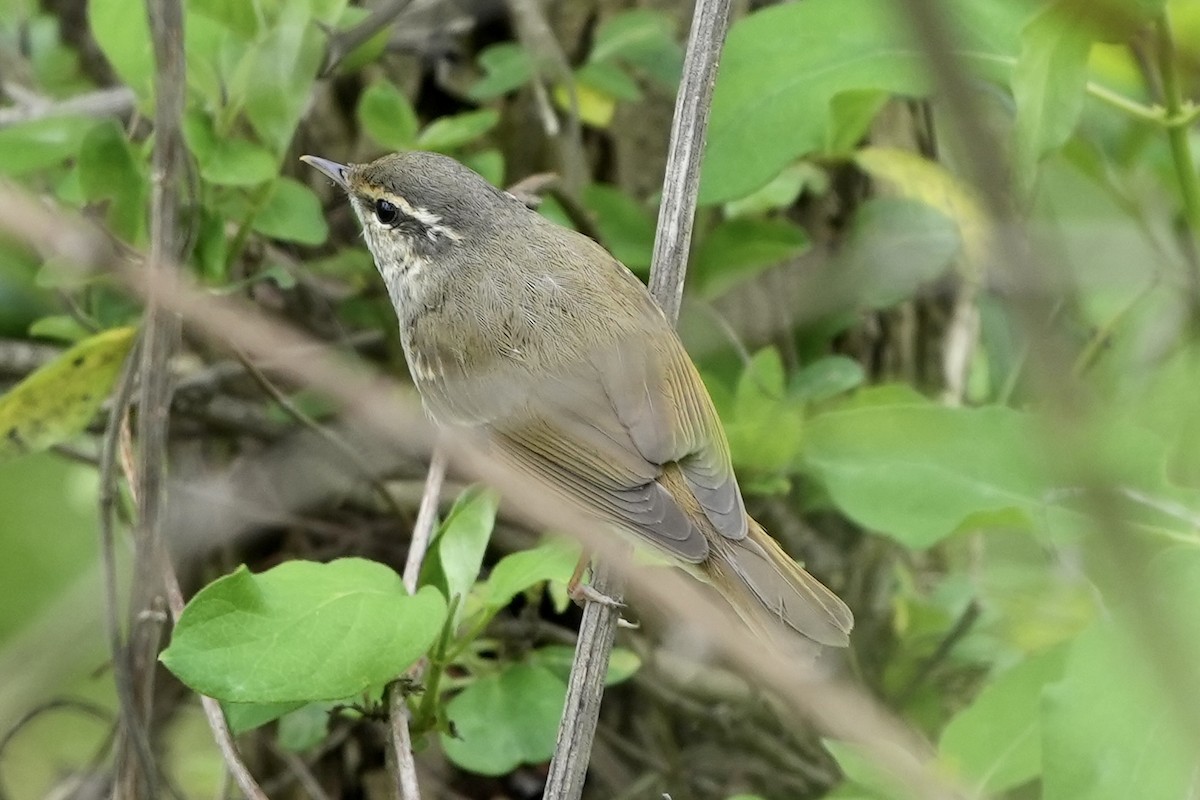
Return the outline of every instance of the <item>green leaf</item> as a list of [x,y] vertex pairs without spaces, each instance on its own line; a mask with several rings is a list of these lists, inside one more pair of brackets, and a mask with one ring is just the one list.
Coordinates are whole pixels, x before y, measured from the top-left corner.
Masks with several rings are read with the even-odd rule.
[[[804,421],[803,407],[787,395],[782,360],[776,348],[765,348],[755,354],[739,379],[734,398],[734,405],[726,429],[735,466],[750,472],[773,474],[782,472],[791,464],[800,445]],[[758,491],[787,488],[778,482],[758,485]]]
[[641,91],[635,81],[618,66],[601,62],[589,62],[576,70],[575,77],[578,85],[583,88],[589,88],[613,99],[633,102],[641,99]]
[[400,674],[424,654],[440,632],[447,610],[442,594],[429,587],[409,597],[398,575],[386,566],[361,559],[342,559],[326,564],[294,560],[254,576],[244,566],[204,587],[187,605],[161,660],[177,677],[194,690],[227,702],[279,703],[343,699],[386,682]]
[[301,753],[311,749],[323,741],[328,731],[329,713],[332,702],[307,704],[282,716],[279,721],[277,739],[279,746],[291,752]]
[[609,185],[594,183],[584,188],[581,200],[593,215],[604,245],[619,260],[632,270],[643,273],[649,268],[654,246],[655,221],[649,210],[618,188]]
[[94,121],[82,117],[64,116],[43,119],[0,128],[0,174],[16,177],[60,164],[75,155],[88,131],[94,126]]
[[73,344],[83,340],[92,334],[91,330],[82,325],[76,317],[66,314],[59,314],[39,318],[29,326],[29,335],[33,337],[51,339]]
[[259,137],[275,155],[280,156],[287,150],[301,115],[309,102],[310,90],[324,56],[326,36],[318,26],[313,25],[308,2],[281,3],[279,16],[269,31],[257,41],[249,53],[250,58],[240,72],[238,84],[244,114]]
[[[895,774],[866,753],[860,745],[847,742],[824,740],[825,747],[833,757],[849,782],[862,789],[871,800],[920,800],[912,784],[901,775]],[[898,759],[909,761],[908,767],[913,771],[921,770],[923,765],[917,763],[913,755],[897,750],[893,755]]]
[[120,328],[102,332],[79,343],[32,373],[0,397],[0,460],[43,450],[70,439],[84,430],[99,410],[120,371],[135,336],[134,328]]
[[580,556],[580,548],[578,544],[567,539],[547,539],[533,549],[510,554],[501,559],[493,569],[484,587],[484,603],[491,608],[498,609],[505,607],[519,594],[536,585],[551,580],[565,581],[569,579]]
[[955,774],[961,776],[975,794],[986,796],[1006,791],[1034,779],[1041,773],[1043,761],[1042,746],[1041,706],[1045,686],[1059,680],[1063,673],[1068,648],[1060,646],[1032,656],[988,683],[975,699],[952,719],[943,730],[939,744],[939,759]]
[[[452,601],[455,597],[465,598],[478,579],[485,551],[494,525],[500,498],[495,492],[479,486],[467,488],[458,498],[439,529],[436,544],[440,568],[445,580],[448,599]],[[458,612],[461,617],[462,609],[461,603]]]
[[504,42],[487,47],[480,52],[477,61],[486,74],[468,90],[468,97],[472,100],[478,102],[494,99],[515,90],[529,82],[533,74],[532,62],[525,50],[518,43]]
[[278,162],[274,155],[266,148],[238,136],[228,137],[219,136],[214,130],[210,118],[201,112],[194,110],[185,115],[183,128],[185,141],[197,160],[202,178],[208,183],[226,186],[256,186],[274,178],[278,168]]
[[136,244],[140,241],[145,228],[145,207],[148,191],[141,167],[141,163],[119,125],[113,121],[104,121],[95,126],[84,139],[81,145],[78,164],[81,189],[89,202],[109,201],[106,218],[110,228],[125,241]]
[[1023,413],[1000,407],[969,409],[918,404],[870,406],[822,413],[809,419],[803,455],[810,470],[820,479],[839,508],[860,524],[885,534],[913,549],[926,548],[955,532],[971,515],[1015,511],[1026,519],[1043,510],[1051,487],[1042,471],[1034,444],[1042,439],[1033,420]]
[[454,735],[441,734],[441,742],[447,758],[461,768],[483,775],[502,775],[522,764],[535,764],[548,760],[553,753],[558,725],[566,695],[566,684],[545,667],[527,664],[512,664],[498,674],[479,677],[447,704],[446,715],[453,727]]
[[[866,147],[855,153],[855,163],[875,178],[884,181],[900,195],[893,202],[901,199],[916,201],[940,213],[955,223],[969,267],[981,267],[989,256],[990,234],[987,216],[969,188],[943,166],[912,152],[894,148]],[[925,227],[934,226],[933,217],[926,217]]]
[[619,61],[639,69],[666,88],[673,89],[678,85],[683,63],[683,51],[674,37],[674,23],[670,16],[660,11],[649,9],[629,9],[614,15],[603,21],[597,28],[593,46],[588,58],[592,62]]
[[[1175,717],[1140,645],[1111,619],[1099,620],[1073,642],[1061,681],[1047,689],[1042,721],[1043,749],[1042,797],[1046,800],[1123,800],[1127,798],[1185,798],[1195,790],[1196,763],[1194,743],[1175,723]],[[1192,686],[1177,686],[1175,691],[1193,693]],[[1188,620],[1196,619],[1193,608]]]
[[276,182],[264,206],[255,218],[252,226],[255,231],[276,239],[314,246],[324,243],[328,236],[328,227],[319,200],[309,187],[291,178],[281,177]]
[[[912,39],[911,26],[889,0],[807,0],[802,3],[773,5],[739,20],[730,30],[715,88],[699,201],[709,204],[742,197],[767,183],[792,160],[819,150],[829,138],[830,101],[842,92],[867,90],[923,97],[931,87],[923,51]],[[958,53],[965,65],[983,75],[994,76],[998,65],[1016,53],[1016,27],[1024,13],[1025,3],[971,0],[956,0],[945,5],[949,23],[960,33]]]
[[493,109],[485,109],[437,118],[422,131],[417,138],[417,146],[423,149],[441,152],[449,152],[479,139],[494,128],[499,122],[499,112]]
[[712,298],[719,296],[735,285],[804,252],[809,247],[809,237],[801,227],[782,219],[738,218],[722,222],[705,236],[695,253],[690,277],[697,292],[703,297]]
[[[530,656],[534,663],[541,665],[555,673],[564,683],[568,683],[576,649],[567,645],[545,645],[533,651]],[[641,666],[641,659],[634,651],[625,648],[617,647],[612,650],[604,684],[610,686],[624,682],[633,676]]]
[[1093,26],[1088,22],[1095,14],[1095,8],[1079,0],[1058,0],[1037,14],[1024,28],[1021,35],[1022,50],[1011,77],[1013,95],[1016,106],[1014,167],[1017,185],[1026,193],[1033,188],[1038,163],[1046,154],[1062,146],[1073,133],[1082,111],[1087,77],[1087,62],[1093,38]]
[[801,401],[808,403],[821,402],[861,386],[866,378],[865,372],[860,362],[845,356],[835,355],[824,357],[805,366],[796,373],[790,384],[789,393]]
[[[799,198],[806,185],[826,186],[828,182],[826,174],[819,168],[806,163],[797,163],[784,168],[776,177],[763,187],[744,197],[725,204],[724,211],[727,218],[731,218],[753,216],[789,207]],[[817,188],[818,193],[824,189]]]
[[233,733],[240,734],[258,728],[308,704],[302,702],[274,703],[243,703],[223,702],[222,709]]
[[87,7],[90,30],[105,57],[124,84],[131,88],[144,108],[148,108],[153,96],[153,81],[155,70],[147,13],[145,4],[126,0],[89,0]]
[[952,220],[937,210],[918,202],[895,198],[873,198],[858,208],[845,249],[840,253],[834,279],[828,287],[830,297],[846,296],[858,304],[873,308],[887,308],[912,297],[925,285],[944,274],[951,266],[963,247],[959,231]]
[[385,80],[379,80],[369,86],[360,97],[357,113],[364,130],[378,145],[391,150],[409,150],[415,142],[419,123],[409,99],[391,83]]

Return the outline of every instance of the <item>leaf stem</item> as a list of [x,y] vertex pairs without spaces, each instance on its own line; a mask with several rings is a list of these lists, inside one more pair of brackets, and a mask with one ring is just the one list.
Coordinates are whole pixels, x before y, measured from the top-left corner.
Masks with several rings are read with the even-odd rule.
[[[1180,183],[1186,222],[1190,233],[1194,236],[1200,228],[1200,181],[1192,157],[1187,128],[1182,125],[1174,124],[1166,127],[1172,156]],[[1168,120],[1186,119],[1193,110],[1184,106],[1175,46],[1168,15],[1165,11],[1156,20],[1159,66],[1163,87],[1164,103]]]

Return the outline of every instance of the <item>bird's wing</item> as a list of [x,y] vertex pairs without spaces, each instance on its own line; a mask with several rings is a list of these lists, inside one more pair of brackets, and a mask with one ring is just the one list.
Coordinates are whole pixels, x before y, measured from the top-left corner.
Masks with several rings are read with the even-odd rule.
[[[641,342],[638,347],[615,347],[594,355],[567,375],[559,375],[529,393],[526,415],[494,421],[488,426],[495,442],[512,461],[546,481],[601,518],[628,528],[685,561],[699,563],[709,556],[707,529],[736,540],[746,536],[746,516],[717,417],[697,372],[673,335],[667,354],[654,353]],[[664,467],[675,463],[693,497],[677,497],[662,480]]]

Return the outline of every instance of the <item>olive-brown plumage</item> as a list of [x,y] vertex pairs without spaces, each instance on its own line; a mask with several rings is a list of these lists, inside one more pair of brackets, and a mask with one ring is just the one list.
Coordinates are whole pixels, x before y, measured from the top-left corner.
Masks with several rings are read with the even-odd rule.
[[547,482],[599,520],[632,531],[712,582],[748,622],[767,626],[771,617],[820,644],[845,646],[853,623],[847,606],[796,564],[747,514],[732,468],[725,435],[701,379],[670,324],[636,277],[591,239],[549,221],[451,158],[431,153],[405,152],[359,166],[304,157],[346,189],[399,317],[401,338],[412,376],[432,417],[441,424],[481,430],[508,461]]

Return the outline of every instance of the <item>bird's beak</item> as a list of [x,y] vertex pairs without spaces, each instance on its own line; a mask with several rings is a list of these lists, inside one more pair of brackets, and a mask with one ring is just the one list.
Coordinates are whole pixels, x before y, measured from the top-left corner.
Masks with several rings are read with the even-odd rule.
[[309,155],[300,156],[300,160],[319,170],[330,178],[344,189],[348,191],[349,187],[346,176],[349,168],[345,165],[326,159]]

